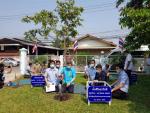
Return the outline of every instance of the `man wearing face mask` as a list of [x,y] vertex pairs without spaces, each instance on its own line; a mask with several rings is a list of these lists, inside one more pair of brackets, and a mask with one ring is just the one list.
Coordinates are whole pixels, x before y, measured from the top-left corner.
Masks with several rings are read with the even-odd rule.
[[59,73],[58,78],[58,83],[62,84],[62,77],[63,79],[61,72],[62,74],[63,67],[61,67],[60,63],[62,63],[58,60],[55,61],[56,65],[56,69],[57,68]]
[[59,60],[56,60],[56,67],[59,71],[60,74],[62,70],[62,68]]
[[51,59],[49,67],[45,70],[45,75],[44,73],[46,85],[49,86],[51,84],[55,85],[57,88],[58,82],[57,84],[58,80],[58,70],[55,66],[55,62],[52,60]]
[[67,62],[67,66],[64,67],[62,72],[63,78],[63,82],[62,91],[64,92],[68,91],[69,93],[73,93],[74,91],[74,82],[76,75],[76,71],[74,67],[72,67],[72,62]]
[[129,79],[127,73],[123,70],[123,66],[121,64],[117,64],[116,66],[116,70],[118,74],[118,78],[116,82],[113,83],[112,87],[114,87],[112,90],[112,96],[115,98],[122,99],[126,99],[126,98],[128,94],[129,83]]
[[90,63],[90,65],[87,71],[88,79],[89,81],[93,81],[95,78],[96,73],[95,64],[95,60],[91,60]]

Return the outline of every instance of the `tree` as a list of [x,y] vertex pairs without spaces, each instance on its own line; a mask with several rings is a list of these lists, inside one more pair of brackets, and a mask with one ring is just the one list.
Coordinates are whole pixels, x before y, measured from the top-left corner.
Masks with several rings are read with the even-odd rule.
[[56,11],[58,14],[60,18],[59,18],[62,24],[61,28],[58,30],[58,34],[62,34],[60,35],[63,36],[64,40],[64,47],[65,51],[64,54],[66,51],[66,45],[69,46],[69,44],[65,42],[70,39],[68,38],[75,37],[77,35],[77,31],[76,28],[81,25],[82,18],[81,20],[80,16],[83,11],[83,8],[81,7],[76,7],[75,5],[75,1],[73,0],[66,0],[65,2],[59,1],[57,1],[57,4]]
[[45,10],[40,11],[39,13],[37,13],[33,16],[27,16],[22,19],[23,22],[30,23],[32,22],[36,25],[41,25],[41,28],[31,30],[27,32],[25,32],[25,38],[33,40],[31,39],[38,38],[36,37],[37,35],[38,34],[44,37],[45,38],[47,38],[50,32],[54,31],[57,25],[58,20],[57,16],[55,16],[53,12]]
[[[131,0],[127,2],[125,6],[120,9],[121,13],[120,14],[120,23],[121,27],[127,27],[130,31],[129,35],[126,37],[125,42],[126,40],[125,47],[128,49],[136,49],[140,48],[141,45],[148,45],[150,50],[150,0]],[[125,0],[118,0],[116,6],[119,7],[123,2],[124,4]]]
[[78,34],[77,29],[78,26],[81,26],[81,20],[82,22],[81,16],[80,18],[82,11],[83,13],[83,9],[84,8],[75,6],[75,1],[73,0],[65,0],[63,1],[57,0],[57,5],[55,10],[53,11],[42,10],[42,11],[38,13],[33,16],[27,16],[22,19],[24,23],[25,22],[28,23],[33,22],[36,24],[34,25],[40,24],[43,26],[39,29],[30,30],[30,31],[25,33],[25,37],[32,39],[37,36],[37,34],[41,35],[42,36],[47,37],[51,34],[50,33],[56,34],[55,35],[57,39],[53,41],[58,41],[58,39],[63,39],[64,47],[65,50],[64,53],[66,52],[66,46],[67,48],[70,44],[70,38],[73,38]]

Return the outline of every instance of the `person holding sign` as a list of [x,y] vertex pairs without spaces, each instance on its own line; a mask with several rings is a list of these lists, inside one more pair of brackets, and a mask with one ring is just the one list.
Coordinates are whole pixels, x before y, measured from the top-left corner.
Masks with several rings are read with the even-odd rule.
[[45,75],[44,73],[46,85],[48,87],[54,86],[54,84],[57,88],[58,82],[57,84],[58,80],[58,70],[55,66],[55,63],[52,59],[50,62],[50,67],[45,70]]
[[74,91],[74,82],[76,75],[76,71],[74,67],[72,67],[72,62],[67,62],[67,66],[64,67],[62,71],[63,79],[62,91],[64,92],[68,91],[69,93],[73,93]]
[[106,81],[106,72],[102,70],[102,68],[101,64],[98,64],[96,67],[96,71],[95,80],[100,81]]
[[131,73],[133,69],[133,62],[132,62],[133,60],[132,56],[128,50],[126,50],[126,54],[127,54],[124,65],[124,69],[126,72],[129,78],[129,81],[131,77]]
[[112,93],[112,97],[119,99],[126,99],[128,94],[129,83],[129,79],[127,73],[123,70],[123,66],[121,64],[117,64],[116,66],[116,70],[118,74],[118,78],[116,82],[113,83],[112,88],[113,86]]
[[98,64],[96,67],[96,73],[94,81],[94,85],[96,86],[100,86],[105,84],[99,83],[97,82],[100,81],[106,81],[106,72],[102,70],[102,68],[101,64]]

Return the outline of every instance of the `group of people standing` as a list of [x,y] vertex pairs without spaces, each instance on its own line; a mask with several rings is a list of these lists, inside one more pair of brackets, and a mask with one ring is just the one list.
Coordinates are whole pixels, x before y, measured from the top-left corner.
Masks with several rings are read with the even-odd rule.
[[[60,83],[62,86],[62,92],[66,92],[73,93],[74,89],[74,82],[76,75],[76,71],[72,64],[72,62],[68,62],[67,61],[66,66],[61,67],[61,62],[59,60],[53,61],[55,60],[49,60],[48,64],[46,65],[42,68],[40,68],[41,72],[44,75],[47,88],[48,86],[49,88],[51,84],[56,86],[56,91],[58,91],[58,87]],[[30,67],[31,73],[35,73],[35,67],[33,66],[29,63]]]
[[109,75],[109,66],[107,63],[104,69],[102,69],[102,65],[101,64],[97,64],[96,66],[95,60],[91,60],[88,65],[88,66],[85,67],[85,75],[88,79],[90,81],[108,81]]

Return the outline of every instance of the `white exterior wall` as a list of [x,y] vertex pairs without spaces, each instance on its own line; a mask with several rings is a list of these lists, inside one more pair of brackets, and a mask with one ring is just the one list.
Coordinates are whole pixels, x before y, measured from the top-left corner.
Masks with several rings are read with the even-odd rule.
[[78,41],[78,48],[101,48],[110,47],[110,48],[114,46],[110,46],[112,45],[106,43],[99,40],[89,39],[90,38],[85,38],[85,39]]

